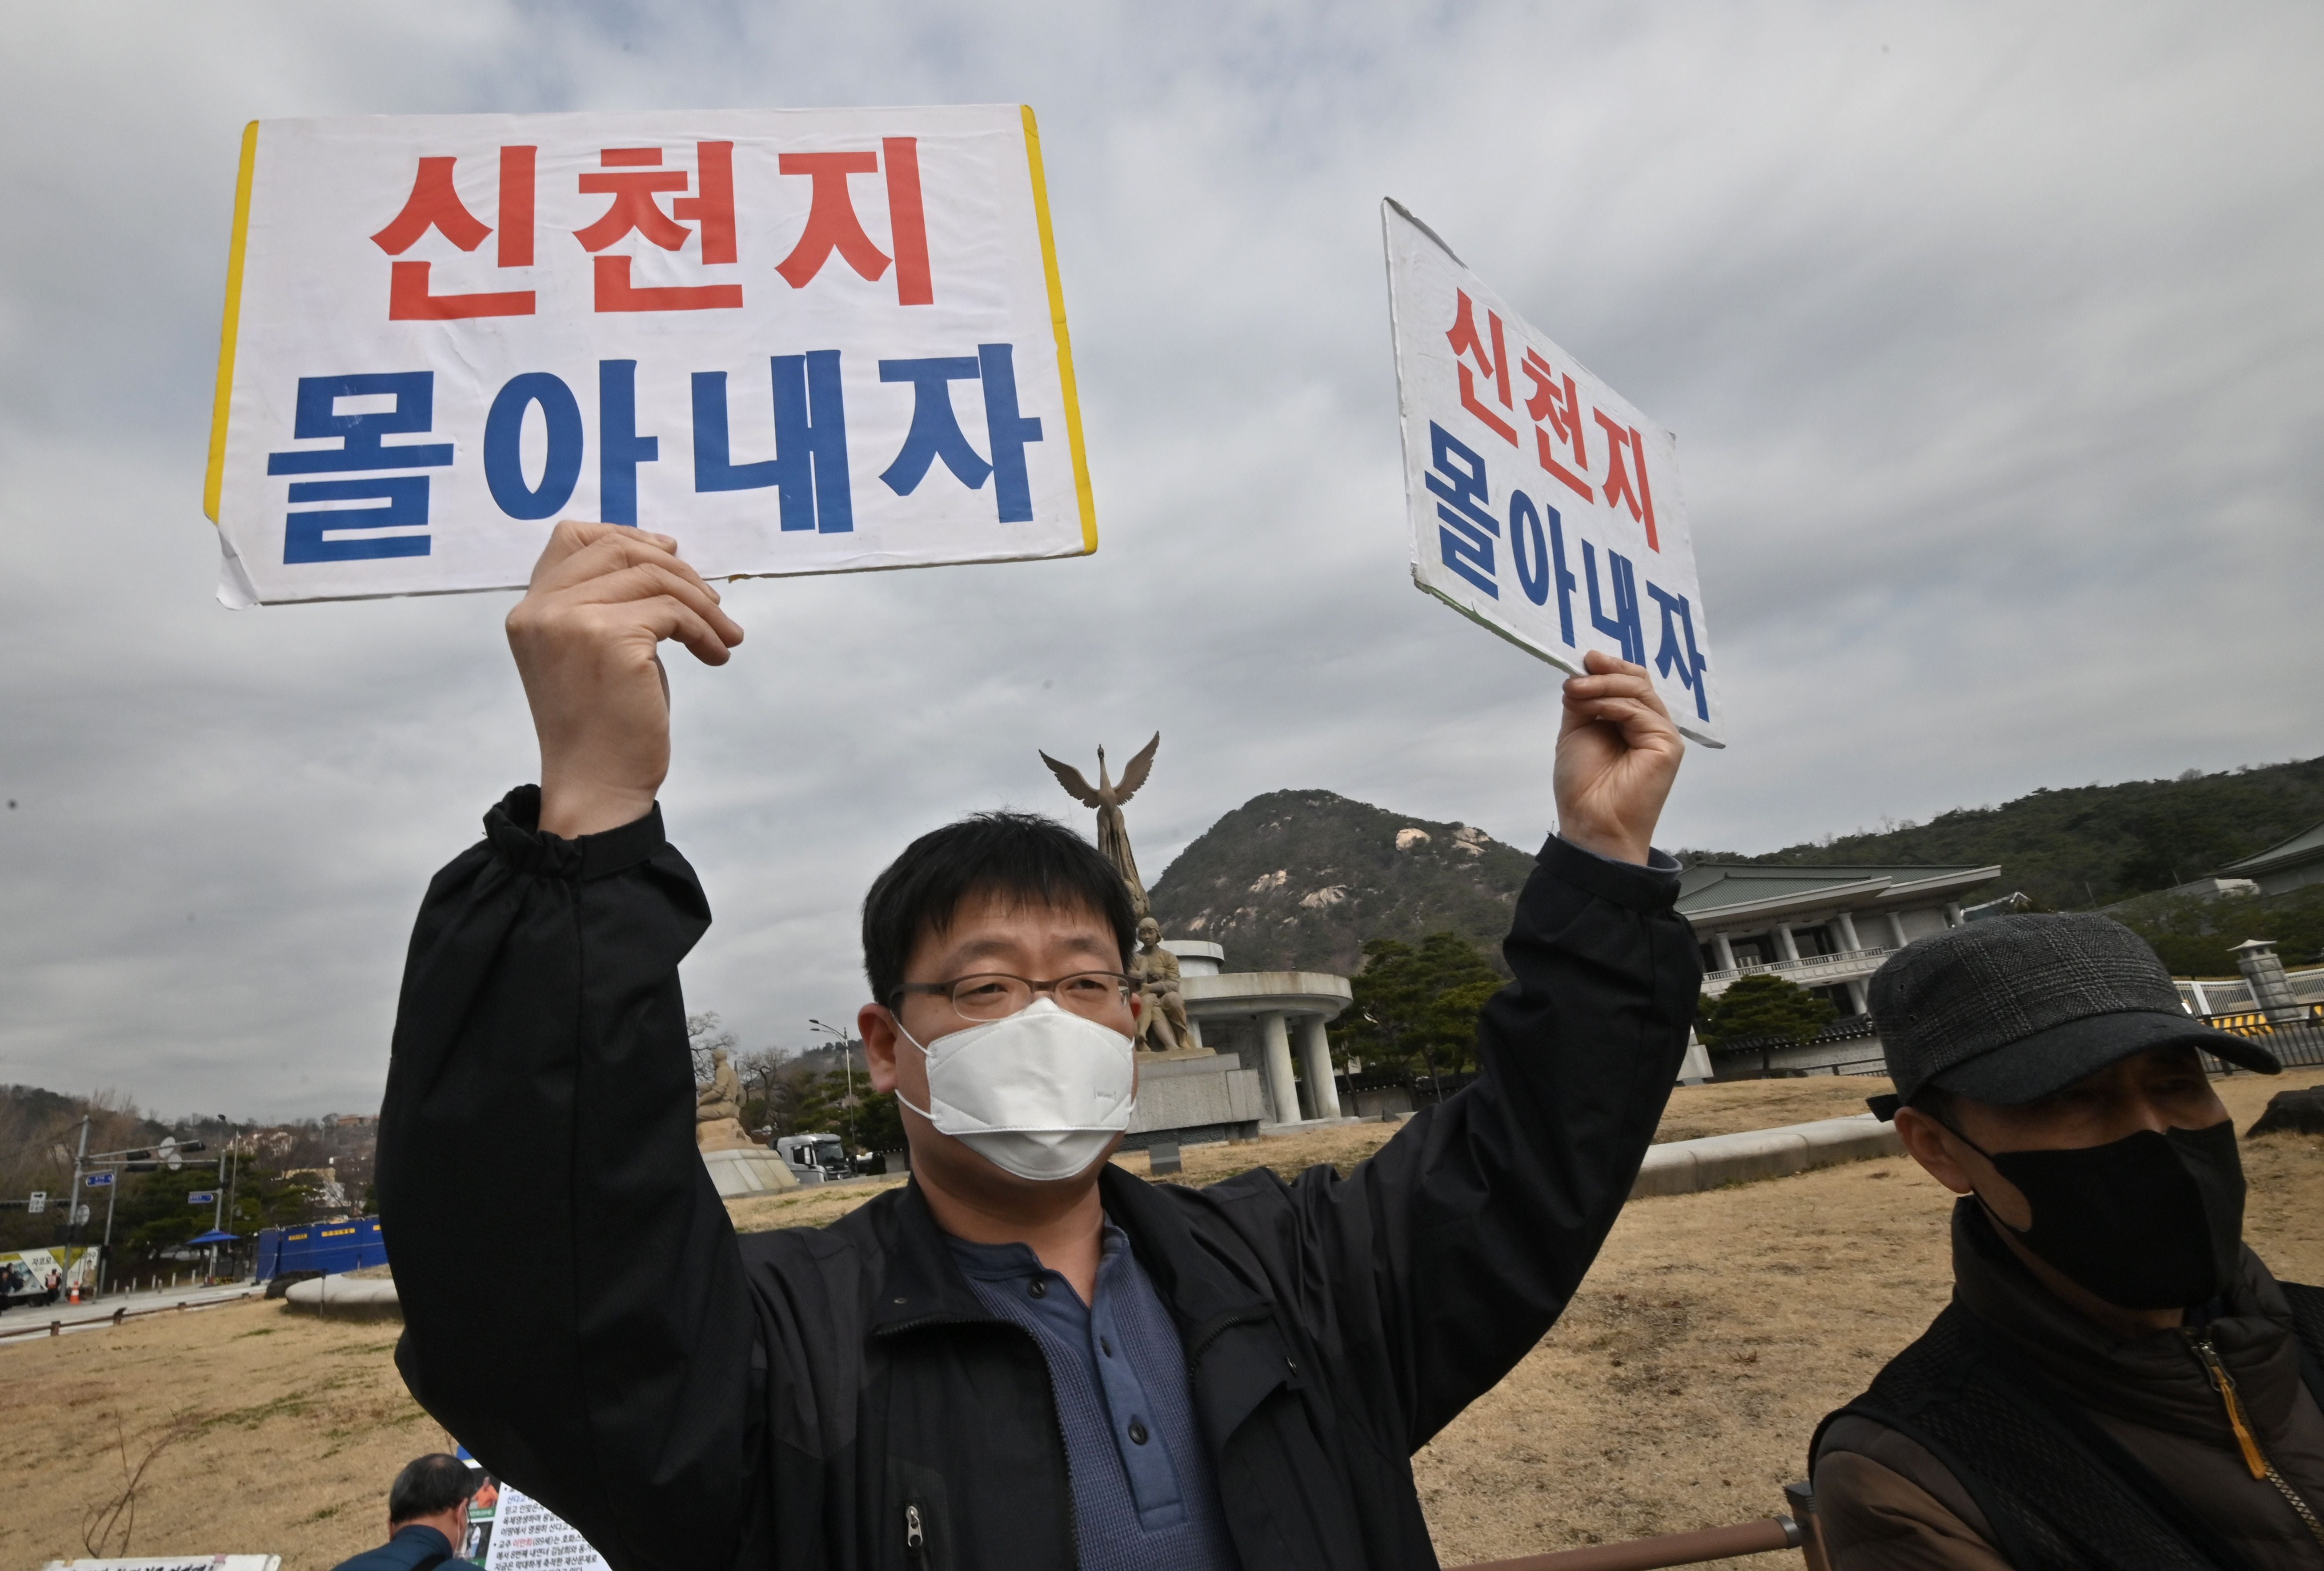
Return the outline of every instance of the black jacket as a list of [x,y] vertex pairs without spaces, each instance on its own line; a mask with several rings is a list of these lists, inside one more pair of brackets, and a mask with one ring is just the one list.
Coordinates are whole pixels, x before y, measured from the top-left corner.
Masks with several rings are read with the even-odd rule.
[[[1046,1369],[1031,1338],[986,1312],[956,1269],[916,1188],[889,1192],[833,1226],[736,1236],[694,1149],[694,1092],[677,967],[710,920],[702,891],[653,815],[622,828],[569,843],[536,832],[538,793],[526,787],[486,817],[487,839],[447,865],[430,887],[410,947],[380,1141],[380,1203],[407,1324],[398,1361],[415,1396],[493,1471],[568,1519],[622,1571],[695,1571],[723,1566],[1043,1568],[1074,1564],[1072,1493]],[[1515,977],[1484,1009],[1477,1083],[1415,1119],[1344,1181],[1321,1167],[1287,1184],[1264,1169],[1201,1191],[1105,1172],[1102,1197],[1182,1328],[1199,1417],[1238,1550],[1248,1570],[1434,1565],[1408,1456],[1531,1349],[1570,1298],[1624,1201],[1677,1070],[1700,981],[1700,960],[1668,876],[1605,862],[1551,840],[1523,894],[1505,951]]]

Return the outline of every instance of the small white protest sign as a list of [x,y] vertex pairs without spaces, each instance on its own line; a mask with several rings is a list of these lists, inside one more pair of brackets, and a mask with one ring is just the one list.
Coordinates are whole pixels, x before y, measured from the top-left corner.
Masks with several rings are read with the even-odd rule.
[[1416,586],[1513,642],[1567,671],[1581,672],[1584,652],[1594,648],[1647,666],[1683,734],[1713,746],[1725,745],[1716,674],[1677,470],[1674,439],[1514,311],[1410,213],[1390,199],[1383,211]]
[[1083,555],[1096,549],[1094,515],[1037,131],[1028,107],[979,107],[383,117],[253,122],[244,140],[205,504],[226,551],[219,596],[230,605],[521,587],[557,519],[600,520],[669,531],[706,577],[782,575]]

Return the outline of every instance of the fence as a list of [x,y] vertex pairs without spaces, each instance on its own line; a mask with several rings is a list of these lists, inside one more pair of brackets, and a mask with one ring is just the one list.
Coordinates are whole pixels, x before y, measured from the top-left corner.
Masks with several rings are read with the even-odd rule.
[[[2258,1012],[2206,1017],[2204,1024],[2250,1039],[2267,1049],[2287,1067],[2324,1067],[2324,1006],[2311,1006],[2309,1019],[2297,1022],[2271,1023]],[[2217,1075],[2228,1072],[2226,1067],[2205,1053],[2206,1065]]]

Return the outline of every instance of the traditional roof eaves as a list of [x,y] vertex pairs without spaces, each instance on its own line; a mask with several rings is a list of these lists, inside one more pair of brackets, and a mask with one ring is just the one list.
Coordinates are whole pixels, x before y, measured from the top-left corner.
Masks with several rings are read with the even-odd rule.
[[2324,857],[2324,822],[2319,822],[2287,839],[2220,868],[2213,876],[2240,876]]
[[[1809,909],[1840,901],[1874,897],[1864,903],[1877,905],[1973,887],[2000,875],[2001,865],[1936,867],[1923,865],[1886,867],[1697,864],[1687,872],[1714,872],[1717,875],[1680,894],[1679,911],[1692,922],[1725,921],[1739,917],[1778,914],[1787,910]],[[1834,881],[1774,895],[1720,900],[1719,903],[1690,907],[1689,901],[1726,892],[1740,896],[1742,890],[1722,891],[1722,885],[1780,880],[1792,883],[1823,876]]]

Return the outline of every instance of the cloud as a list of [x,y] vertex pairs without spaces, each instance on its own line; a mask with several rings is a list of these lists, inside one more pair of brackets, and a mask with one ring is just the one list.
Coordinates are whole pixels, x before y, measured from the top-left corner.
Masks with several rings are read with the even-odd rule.
[[376,1104],[405,933],[426,879],[533,760],[494,596],[226,613],[209,600],[216,547],[198,509],[236,137],[253,116],[1022,99],[1040,112],[1105,547],[1085,561],[736,586],[751,642],[723,671],[673,661],[679,749],[665,806],[719,913],[686,984],[753,1043],[803,1041],[805,1017],[853,1007],[860,891],[912,834],[1002,801],[1079,817],[1033,757],[1165,742],[1130,822],[1148,869],[1256,792],[1314,785],[1524,843],[1549,829],[1555,675],[1409,589],[1377,215],[1381,194],[1405,199],[1540,326],[1677,433],[1734,746],[1691,758],[1665,838],[1754,848],[2029,789],[2311,753],[2323,644],[2301,634],[2318,600],[2324,304],[2312,287],[2324,125],[2306,80],[2324,20],[2295,5],[2248,8],[2232,29],[2172,7],[1370,7],[399,5],[290,14],[272,6],[58,8],[23,17],[0,85],[0,1079],[122,1089],[166,1109],[289,1114]]

